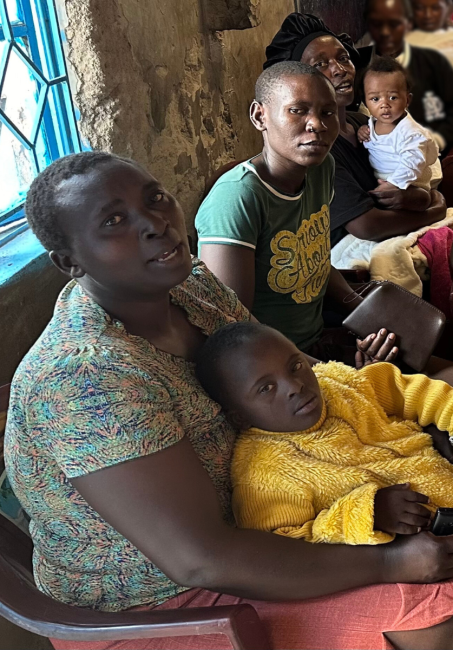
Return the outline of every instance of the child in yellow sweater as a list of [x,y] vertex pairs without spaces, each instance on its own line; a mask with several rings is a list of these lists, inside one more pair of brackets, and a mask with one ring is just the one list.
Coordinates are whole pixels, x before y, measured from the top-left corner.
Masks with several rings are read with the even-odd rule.
[[375,544],[392,541],[395,533],[414,534],[429,526],[431,514],[438,507],[453,507],[453,454],[448,432],[453,432],[453,388],[441,381],[432,380],[423,375],[403,376],[398,368],[388,363],[371,364],[359,371],[336,362],[311,366],[305,356],[278,331],[257,323],[234,323],[219,330],[208,339],[197,360],[197,375],[202,385],[243,431],[237,441],[232,464],[233,508],[238,526],[264,530],[313,542]]

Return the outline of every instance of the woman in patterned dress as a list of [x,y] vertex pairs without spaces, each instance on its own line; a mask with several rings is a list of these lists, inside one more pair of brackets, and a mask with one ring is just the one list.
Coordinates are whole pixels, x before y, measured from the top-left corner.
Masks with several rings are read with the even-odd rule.
[[[191,260],[181,207],[156,179],[133,161],[97,152],[86,152],[58,160],[37,177],[28,195],[26,210],[31,226],[58,268],[72,278],[59,297],[51,323],[21,363],[13,381],[5,444],[7,469],[13,488],[30,516],[36,582],[43,592],[66,603],[113,612],[133,607],[170,608],[249,602],[257,608],[274,648],[389,648],[452,648],[453,583],[433,584],[453,577],[453,538],[436,538],[427,532],[401,539],[384,547],[311,544],[259,531],[235,529],[230,504],[229,466],[235,433],[215,402],[209,399],[195,379],[193,360],[205,337],[226,323],[251,318],[232,291],[223,286],[198,260]],[[54,639],[55,648],[158,650],[177,647],[174,639],[142,639],[128,642],[77,643]],[[184,638],[183,648],[229,648],[224,637]]]

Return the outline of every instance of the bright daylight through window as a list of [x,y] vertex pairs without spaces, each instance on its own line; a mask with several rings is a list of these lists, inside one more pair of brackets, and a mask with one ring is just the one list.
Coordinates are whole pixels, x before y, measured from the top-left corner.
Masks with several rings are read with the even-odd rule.
[[68,82],[67,71],[55,6],[53,0],[0,0],[0,246],[26,227],[23,208],[26,192],[33,178],[46,166],[59,157],[77,151],[81,148]]

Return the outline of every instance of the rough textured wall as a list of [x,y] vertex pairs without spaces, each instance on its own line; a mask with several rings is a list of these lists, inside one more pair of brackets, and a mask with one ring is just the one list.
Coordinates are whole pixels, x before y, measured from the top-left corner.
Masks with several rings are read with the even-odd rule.
[[[248,121],[248,105],[253,96],[253,84],[262,68],[264,50],[286,15],[295,9],[291,0],[103,0],[63,0],[67,16],[68,58],[76,78],[75,99],[81,115],[81,131],[91,146],[130,156],[145,164],[178,198],[185,209],[190,228],[207,176],[228,160],[252,155],[259,150],[261,140]],[[229,31],[213,31],[220,28]]]

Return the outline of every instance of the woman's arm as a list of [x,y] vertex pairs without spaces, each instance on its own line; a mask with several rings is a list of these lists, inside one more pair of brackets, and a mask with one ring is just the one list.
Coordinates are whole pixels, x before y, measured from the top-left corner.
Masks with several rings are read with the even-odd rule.
[[453,577],[453,538],[437,538],[427,533],[417,535],[386,547],[311,544],[263,532],[231,528],[223,522],[215,490],[208,475],[201,465],[188,439],[184,438],[173,445],[153,454],[106,468],[71,480],[76,489],[98,513],[174,581],[188,587],[199,587],[245,597],[273,600],[285,600],[315,597],[369,584],[385,582],[431,582]]
[[326,297],[330,298],[335,304],[339,311],[345,315],[350,313],[362,302],[363,298],[356,293],[350,286],[341,273],[335,267],[331,266],[330,274],[326,291]]
[[227,286],[234,290],[242,304],[251,312],[253,306],[255,290],[255,250],[241,246],[221,244],[202,244],[199,257],[214,274]]
[[419,187],[411,186],[404,190],[395,187],[390,189],[387,182],[379,179],[378,185],[375,189],[370,191],[370,194],[376,198],[380,206],[390,210],[411,211],[424,211],[429,208],[435,196],[432,192]]
[[445,218],[446,208],[444,197],[438,192],[433,190],[431,193],[432,199],[431,205],[425,211],[386,209],[374,208],[345,224],[346,230],[351,234],[361,239],[376,241],[381,241],[399,235],[407,234],[425,226],[430,225]]

